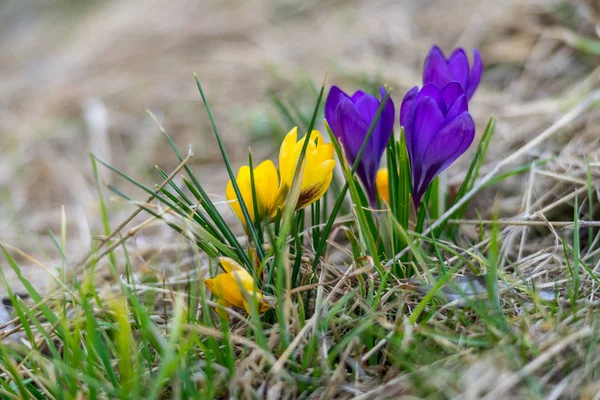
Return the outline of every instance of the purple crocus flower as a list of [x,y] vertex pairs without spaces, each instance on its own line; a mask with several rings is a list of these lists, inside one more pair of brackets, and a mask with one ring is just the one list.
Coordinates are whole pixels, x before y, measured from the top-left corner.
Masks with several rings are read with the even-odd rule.
[[473,141],[475,133],[475,125],[468,111],[467,96],[458,82],[452,82],[440,89],[433,83],[425,84],[421,90],[416,86],[406,94],[401,105],[400,122],[404,128],[406,143],[411,165],[413,202],[417,209],[425,192],[433,179],[450,165],[461,155],[466,151]]
[[453,81],[459,82],[463,89],[468,100],[470,100],[478,86],[482,75],[483,67],[481,57],[477,49],[473,49],[473,65],[470,69],[468,58],[465,51],[461,48],[456,49],[447,60],[439,46],[433,46],[430,51],[424,63],[423,80],[423,86],[431,82],[441,88]]
[[[377,98],[360,90],[349,96],[336,86],[332,86],[328,95],[325,105],[325,117],[330,126],[333,133],[343,146],[350,163],[353,164],[381,104]],[[365,187],[372,205],[376,200],[376,192],[375,179],[382,155],[392,134],[394,121],[395,109],[392,99],[388,98],[376,125],[362,155],[356,170],[359,177]],[[380,91],[382,101],[386,94],[386,90],[381,86]]]

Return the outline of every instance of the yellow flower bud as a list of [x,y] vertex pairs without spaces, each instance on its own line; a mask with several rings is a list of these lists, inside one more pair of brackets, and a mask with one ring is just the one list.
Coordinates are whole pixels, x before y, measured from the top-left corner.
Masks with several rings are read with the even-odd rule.
[[376,185],[379,196],[384,202],[389,203],[390,198],[389,193],[388,172],[388,168],[382,168],[377,171],[376,178]]
[[219,259],[225,272],[220,274],[213,278],[204,279],[205,286],[218,298],[218,303],[228,307],[232,306],[245,309],[249,313],[250,311],[249,304],[255,297],[258,302],[258,311],[262,313],[270,308],[262,293],[258,289],[255,280],[244,268],[231,258],[225,257],[220,257]]

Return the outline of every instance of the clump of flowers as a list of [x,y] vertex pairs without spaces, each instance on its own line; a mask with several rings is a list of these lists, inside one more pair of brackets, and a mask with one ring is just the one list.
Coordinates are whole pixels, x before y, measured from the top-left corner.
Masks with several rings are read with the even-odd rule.
[[[473,63],[470,67],[466,52],[461,48],[456,49],[447,60],[439,46],[432,46],[424,63],[422,88],[415,87],[406,94],[400,107],[400,124],[404,127],[404,131],[411,169],[412,181],[412,197],[415,208],[419,207],[423,196],[434,178],[447,168],[471,146],[475,135],[475,125],[468,111],[468,103],[478,87],[483,71],[483,66],[479,52],[475,48]],[[382,169],[377,174],[377,187],[380,198],[389,203],[388,172]]]
[[[401,193],[395,208],[402,209],[403,223],[408,224],[407,202],[411,193],[415,209],[419,209],[424,195],[435,178],[461,156],[472,144],[475,134],[475,124],[469,112],[469,103],[481,80],[483,66],[479,52],[474,49],[472,66],[464,49],[457,49],[447,59],[439,47],[433,45],[424,63],[422,87],[414,86],[403,98],[399,115],[400,124],[404,130],[404,141],[393,142],[394,153],[387,156],[395,164],[393,172],[380,167],[381,159],[392,137],[396,113],[394,103],[383,86],[379,88],[380,99],[359,89],[351,96],[336,86],[331,87],[325,103],[325,120],[333,135],[343,149],[343,154],[356,172],[371,205],[375,206],[378,196],[387,207],[390,202],[390,181],[399,182],[404,188],[393,188],[395,193]],[[226,187],[226,196],[233,211],[249,233],[249,224],[271,223],[285,207],[293,207],[296,212],[318,201],[327,191],[331,183],[336,162],[334,158],[334,144],[325,142],[320,132],[313,130],[298,139],[298,128],[292,128],[280,145],[278,166],[268,159],[252,170],[247,166],[241,166],[235,179],[241,199],[236,194],[231,179]],[[269,304],[250,273],[232,259],[222,256],[220,260],[225,272],[203,281],[222,306],[249,309],[249,301],[257,301],[259,313],[269,309]],[[410,181],[391,174],[403,173],[397,169],[410,167]],[[292,191],[294,178],[299,179],[299,191]],[[252,233],[252,239],[261,244],[261,234]],[[248,212],[248,222],[242,211],[242,201]],[[313,211],[312,218],[319,217],[318,209]],[[298,165],[304,148],[303,163]],[[290,198],[290,193],[297,193],[297,198]],[[354,188],[352,198],[357,201]],[[261,262],[268,258],[260,255]],[[322,235],[326,241],[328,232]],[[244,253],[239,259],[247,258]]]
[[[254,170],[254,191],[256,195],[257,208],[260,214],[258,220],[264,220],[271,221],[277,215],[277,210],[286,204],[288,195],[291,188],[295,172],[306,136],[297,141],[297,128],[295,127],[287,134],[280,147],[278,172],[272,161],[268,160],[261,163]],[[332,179],[335,165],[333,144],[325,143],[320,132],[313,130],[310,135],[304,158],[300,191],[295,208],[297,210],[305,208],[322,197],[329,187]],[[254,224],[257,220],[254,211],[253,197],[250,170],[249,166],[242,166],[239,170],[236,179],[243,201]],[[230,179],[226,191],[226,197],[232,209],[238,218],[245,224],[245,221],[241,206],[233,188],[233,184]]]

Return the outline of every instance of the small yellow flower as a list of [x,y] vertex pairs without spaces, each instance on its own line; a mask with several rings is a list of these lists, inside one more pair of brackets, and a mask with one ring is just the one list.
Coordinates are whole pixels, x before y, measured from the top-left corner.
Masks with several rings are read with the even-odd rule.
[[256,297],[258,304],[258,311],[262,313],[269,309],[270,306],[262,294],[258,289],[256,283],[251,275],[245,269],[232,259],[227,257],[219,257],[219,260],[225,272],[220,274],[213,278],[205,279],[204,282],[208,288],[218,299],[218,303],[224,306],[229,307],[234,306],[239,308],[243,308],[250,314],[249,303]]
[[389,193],[388,168],[382,168],[377,171],[376,178],[376,185],[379,196],[384,202],[389,203],[390,198]]
[[[255,189],[259,215],[259,218],[266,218],[271,219],[275,217],[278,208],[277,197],[279,190],[279,181],[277,171],[272,161],[266,160],[260,164],[255,168],[253,173],[254,177]],[[250,170],[249,166],[242,166],[239,170],[236,179],[237,184],[249,214],[254,223],[256,219],[254,213],[254,209]],[[233,187],[231,179],[227,186],[226,193],[226,197],[232,209],[238,218],[245,224],[246,222],[239,202]]]
[[[318,131],[313,130],[310,136],[305,155],[304,168],[299,196],[296,207],[297,210],[304,208],[321,198],[328,189],[332,179],[335,165],[333,144],[324,142],[322,135]],[[281,145],[279,157],[279,169],[281,181],[281,192],[279,198],[285,198],[291,188],[295,172],[305,140],[306,136],[297,141],[297,127],[294,127],[287,135]]]

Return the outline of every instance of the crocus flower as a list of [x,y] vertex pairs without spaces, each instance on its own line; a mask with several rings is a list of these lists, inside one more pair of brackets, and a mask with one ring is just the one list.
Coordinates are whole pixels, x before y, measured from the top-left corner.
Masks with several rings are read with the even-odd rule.
[[377,171],[376,178],[376,183],[377,191],[379,195],[380,199],[387,203],[389,203],[390,198],[389,191],[388,168],[382,168]]
[[[380,101],[375,97],[360,90],[349,96],[336,86],[332,86],[328,95],[325,106],[325,117],[333,133],[342,144],[349,162],[354,164],[359,151],[380,106]],[[374,204],[376,197],[375,179],[382,155],[392,134],[394,121],[395,110],[393,101],[389,97],[367,144],[356,169],[358,176],[364,185],[372,204]],[[385,98],[386,92],[382,86],[380,90],[381,98]]]
[[423,80],[423,85],[432,83],[441,88],[453,81],[460,82],[468,101],[472,97],[479,84],[482,75],[483,67],[481,58],[477,49],[473,49],[473,64],[471,68],[465,51],[461,48],[456,49],[447,60],[439,46],[433,46],[430,51],[424,63]]
[[[262,313],[271,307],[261,292],[259,291],[253,278],[245,269],[232,259],[227,257],[220,257],[219,260],[225,272],[220,274],[213,278],[205,279],[204,282],[206,286],[218,299],[218,303],[226,307],[232,307],[243,308],[250,314],[249,302],[253,302],[256,297],[258,304],[258,311]],[[220,312],[221,316],[224,313]]]
[[400,123],[404,128],[407,148],[411,165],[413,201],[416,209],[420,205],[421,199],[427,188],[434,178],[444,170],[468,149],[474,138],[475,130],[474,122],[468,112],[467,96],[458,82],[452,82],[440,89],[433,83],[426,84],[419,92],[418,86],[411,89],[404,98],[401,106],[400,117]]
[[[257,208],[259,213],[259,218],[265,218],[272,219],[275,215],[277,211],[277,197],[279,189],[279,181],[277,171],[272,161],[268,160],[258,165],[253,171],[257,204]],[[248,166],[242,166],[239,170],[236,179],[237,184],[250,217],[254,223],[255,221],[253,197],[251,182],[250,169]],[[233,187],[231,179],[227,186],[226,193],[226,197],[232,209],[238,218],[246,225],[246,222],[241,207]]]
[[[321,198],[329,187],[333,176],[333,172],[335,165],[333,144],[324,142],[322,135],[314,129],[310,135],[305,154],[304,166],[299,197],[296,206],[296,210],[304,208]],[[280,199],[285,198],[291,189],[294,176],[306,136],[297,141],[297,127],[294,127],[287,135],[281,145],[279,157],[279,168],[281,183]]]

